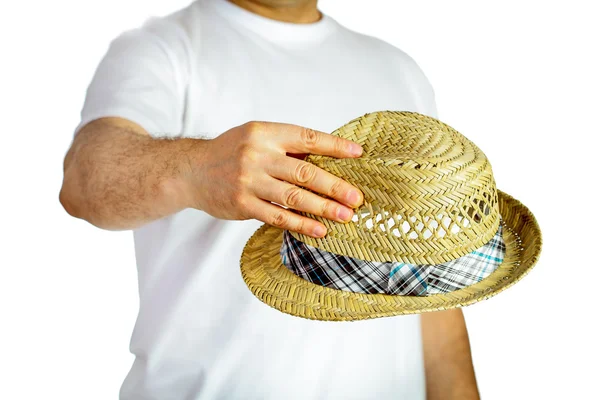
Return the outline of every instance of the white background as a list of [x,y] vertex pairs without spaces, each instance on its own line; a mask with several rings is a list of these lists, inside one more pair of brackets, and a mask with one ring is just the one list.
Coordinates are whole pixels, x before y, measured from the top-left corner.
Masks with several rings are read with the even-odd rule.
[[[545,237],[540,263],[524,280],[499,296],[465,309],[482,399],[533,399],[598,398],[599,351],[598,304],[599,256],[592,253],[599,247],[595,228],[599,223],[598,183],[600,80],[598,11],[592,1],[507,1],[500,2],[429,0],[359,1],[321,0],[320,9],[351,28],[386,40],[409,53],[427,74],[436,91],[440,118],[477,143],[491,160],[498,186],[529,206],[538,219]],[[0,399],[114,399],[133,359],[127,348],[138,306],[132,233],[103,231],[67,216],[58,202],[63,159],[79,116],[85,89],[110,40],[122,31],[138,25],[151,15],[163,15],[188,4],[188,0],[27,1],[3,3],[0,13],[0,121],[1,226],[0,257]]]

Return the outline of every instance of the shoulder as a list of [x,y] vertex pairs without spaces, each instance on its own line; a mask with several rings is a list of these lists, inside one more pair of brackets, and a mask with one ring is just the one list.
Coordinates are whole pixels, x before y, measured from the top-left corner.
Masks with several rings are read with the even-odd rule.
[[435,104],[435,91],[429,79],[422,68],[416,60],[405,51],[381,39],[351,30],[340,25],[340,32],[346,42],[350,43],[356,55],[357,62],[361,62],[378,71],[385,76],[400,82],[414,94],[418,101],[420,110],[433,116],[437,116],[437,108]]
[[190,35],[188,27],[188,21],[193,10],[189,6],[168,15],[159,17],[153,16],[147,19],[141,25],[126,30],[112,41],[130,42],[131,45],[142,46],[146,44],[160,47],[165,52],[170,56],[181,58],[187,57],[190,49]]
[[343,34],[359,46],[359,50],[363,56],[370,56],[382,63],[387,63],[391,65],[399,71],[408,74],[413,78],[428,81],[422,69],[415,59],[405,51],[381,39],[365,34],[361,33],[342,27]]
[[194,17],[194,4],[164,16],[151,16],[138,25],[127,29],[111,39],[107,57],[121,60],[125,65],[129,60],[131,64],[138,64],[138,66],[151,68],[152,65],[169,65],[175,73],[184,82],[190,71],[190,63],[192,48],[190,34],[191,21]]

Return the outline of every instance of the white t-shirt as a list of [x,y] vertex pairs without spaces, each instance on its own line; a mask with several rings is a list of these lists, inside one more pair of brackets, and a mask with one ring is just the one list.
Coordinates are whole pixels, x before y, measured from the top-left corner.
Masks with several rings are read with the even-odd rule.
[[[134,234],[139,283],[140,308],[130,348],[136,359],[119,392],[122,399],[232,400],[331,399],[420,399],[426,397],[419,316],[403,316],[355,322],[324,322],[301,319],[274,310],[253,297],[242,280],[239,265],[242,247],[262,222],[219,220],[199,210],[189,209],[137,229]],[[88,89],[80,126],[103,116],[118,116],[134,121],[156,136],[213,138],[235,126],[254,120],[290,123],[330,132],[363,113],[381,110],[411,110],[436,117],[434,93],[426,77],[412,58],[383,41],[348,30],[326,15],[316,23],[302,25],[279,22],[258,16],[223,0],[200,0],[166,17],[150,19],[141,28],[128,31],[113,40]]]

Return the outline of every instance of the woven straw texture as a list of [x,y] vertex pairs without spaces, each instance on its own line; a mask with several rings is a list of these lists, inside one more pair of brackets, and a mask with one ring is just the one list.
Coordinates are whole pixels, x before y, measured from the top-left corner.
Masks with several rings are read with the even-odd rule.
[[360,143],[363,148],[363,156],[353,159],[339,159],[311,154],[306,160],[354,185],[364,193],[364,203],[355,213],[355,218],[350,223],[340,223],[307,213],[300,213],[321,222],[328,228],[328,235],[319,239],[292,232],[295,238],[305,243],[329,252],[370,261],[391,261],[418,264],[438,264],[459,258],[481,247],[493,237],[499,226],[498,196],[490,162],[478,147],[457,131],[435,118],[412,112],[385,112],[370,113],[351,121],[331,134]]
[[496,295],[517,282],[535,265],[541,252],[542,238],[540,229],[532,213],[517,200],[499,190],[499,209],[505,229],[503,236],[506,246],[505,260],[490,276],[474,285],[449,293],[433,295],[424,297],[353,293],[329,288],[313,284],[293,274],[282,263],[279,254],[283,231],[264,224],[248,241],[242,254],[241,263],[241,270],[244,281],[255,296],[268,305],[280,311],[299,317],[328,321],[350,321],[445,310],[469,305]]

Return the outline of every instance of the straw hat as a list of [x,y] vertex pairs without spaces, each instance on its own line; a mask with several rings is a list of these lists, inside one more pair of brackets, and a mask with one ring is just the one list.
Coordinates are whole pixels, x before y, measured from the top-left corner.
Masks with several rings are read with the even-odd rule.
[[[478,147],[454,129],[435,118],[412,112],[396,112],[386,111],[367,114],[337,129],[332,134],[360,143],[364,154],[357,159],[340,159],[309,154],[307,161],[351,183],[364,193],[364,202],[350,222],[339,223],[306,213],[299,213],[323,223],[329,231],[324,238],[315,238],[265,225],[256,231],[246,244],[241,257],[241,270],[244,281],[255,296],[268,305],[288,314],[318,320],[356,320],[450,309],[469,305],[493,296],[517,282],[532,268],[539,258],[542,242],[540,228],[532,213],[519,201],[497,189],[489,160]],[[361,285],[338,286],[309,279],[312,273],[302,273],[320,265],[297,265],[297,263],[314,263],[329,256],[337,262],[374,267],[379,278],[392,280],[392,272],[407,264],[414,271],[443,271],[453,265],[455,277],[461,275],[461,266],[470,263],[477,267],[472,254],[499,261],[477,279],[453,287],[407,295],[402,290],[390,289],[390,283],[378,286],[381,290],[361,290]],[[310,252],[310,257],[289,253],[296,261],[295,267],[286,255],[289,250]],[[500,258],[480,254],[490,248],[501,249]],[[338,271],[338,282],[353,281],[353,277]],[[434,287],[436,282],[421,280],[424,288]]]

